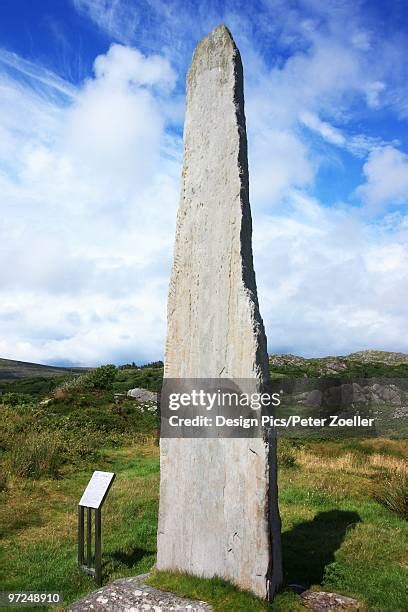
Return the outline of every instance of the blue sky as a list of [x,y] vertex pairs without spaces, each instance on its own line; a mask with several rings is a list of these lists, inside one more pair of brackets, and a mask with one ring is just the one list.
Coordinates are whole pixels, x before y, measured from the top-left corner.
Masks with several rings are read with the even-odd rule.
[[162,357],[165,331],[165,309],[179,191],[184,103],[184,78],[196,43],[220,22],[227,23],[240,49],[244,65],[251,193],[254,227],[254,255],[261,309],[268,337],[269,350],[314,356],[347,353],[368,348],[408,351],[406,303],[408,296],[408,73],[408,7],[405,1],[265,0],[254,2],[185,2],[153,0],[2,0],[0,7],[0,231],[0,356],[37,362],[86,364],[140,362]]

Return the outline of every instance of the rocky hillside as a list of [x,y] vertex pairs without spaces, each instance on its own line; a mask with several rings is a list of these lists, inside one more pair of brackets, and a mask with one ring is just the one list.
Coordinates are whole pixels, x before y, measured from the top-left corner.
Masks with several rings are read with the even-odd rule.
[[[284,388],[287,401],[282,408],[286,412],[293,407],[304,416],[337,414],[352,417],[357,414],[374,417],[376,424],[375,435],[403,438],[408,437],[408,355],[400,353],[369,350],[353,353],[347,356],[315,358],[308,359],[294,355],[271,354],[269,360],[272,381]],[[353,435],[361,435],[361,430],[357,428]],[[306,431],[307,435],[312,435],[314,431]]]
[[270,368],[272,375],[285,375],[297,377],[312,377],[341,376],[359,378],[374,378],[378,377],[395,378],[408,378],[408,355],[403,353],[368,350],[353,353],[349,355],[336,357],[331,356],[319,358],[306,358],[289,354],[270,354],[269,359]]

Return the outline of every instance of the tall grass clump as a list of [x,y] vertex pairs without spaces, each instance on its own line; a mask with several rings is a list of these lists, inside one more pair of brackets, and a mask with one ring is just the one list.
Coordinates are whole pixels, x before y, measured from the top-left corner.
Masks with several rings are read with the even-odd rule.
[[62,382],[62,383],[54,389],[53,394],[55,399],[66,399],[70,394],[72,392],[84,390],[88,388],[89,373],[79,375],[75,375]]
[[396,471],[386,477],[382,482],[378,484],[377,488],[374,493],[374,498],[380,503],[391,511],[408,520],[408,473],[405,471]]
[[84,374],[74,376],[66,380],[53,391],[54,399],[60,400],[67,399],[72,392],[95,390],[111,390],[116,377],[116,367],[110,364],[106,364]]
[[30,478],[37,479],[43,477],[57,477],[64,461],[61,442],[59,436],[54,432],[43,431],[35,434],[21,443],[17,443],[12,449],[10,456],[10,469],[16,475],[25,478]]
[[297,456],[296,451],[296,444],[297,443],[285,438],[278,439],[277,455],[278,467],[293,468],[298,466]]
[[0,493],[5,491],[7,490],[8,480],[8,476],[6,472],[2,469],[0,472]]

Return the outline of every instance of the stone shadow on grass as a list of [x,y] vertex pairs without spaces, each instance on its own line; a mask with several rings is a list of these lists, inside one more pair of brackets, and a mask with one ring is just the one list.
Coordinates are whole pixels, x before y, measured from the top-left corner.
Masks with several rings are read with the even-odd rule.
[[106,555],[106,564],[113,564],[115,567],[120,566],[125,566],[129,568],[133,567],[145,557],[153,555],[152,551],[139,548],[135,548],[127,552],[123,551],[117,551],[111,552]]
[[289,584],[296,584],[308,588],[313,584],[322,584],[326,566],[335,561],[335,553],[340,547],[348,530],[354,528],[357,523],[362,522],[359,514],[353,511],[331,510],[330,511],[320,512],[311,520],[298,524],[291,529],[282,534],[283,559],[285,582]]

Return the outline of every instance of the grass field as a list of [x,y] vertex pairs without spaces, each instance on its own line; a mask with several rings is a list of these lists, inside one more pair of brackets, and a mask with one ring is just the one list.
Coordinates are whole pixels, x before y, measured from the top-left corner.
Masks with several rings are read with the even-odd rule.
[[[103,527],[103,570],[105,583],[116,578],[144,573],[151,569],[155,561],[159,476],[159,453],[154,434],[156,415],[134,402],[125,399],[120,406],[113,399],[113,391],[124,390],[128,385],[157,387],[161,376],[154,368],[144,371],[118,371],[106,389],[90,381],[85,385],[63,385],[53,391],[50,403],[40,405],[38,399],[25,403],[9,395],[0,407],[1,417],[7,429],[2,440],[2,474],[0,500],[0,519],[2,543],[0,578],[2,590],[41,590],[62,592],[67,603],[95,589],[93,580],[77,570],[77,502],[94,468],[112,471],[118,474],[104,508]],[[301,599],[286,588],[293,583],[317,590],[329,590],[355,597],[371,611],[402,611],[408,609],[406,591],[408,551],[408,528],[405,520],[407,481],[406,470],[407,440],[372,439],[313,442],[281,441],[279,449],[280,466],[279,483],[283,538],[285,587],[271,606],[219,579],[204,580],[188,576],[152,572],[151,584],[185,595],[209,601],[216,610],[302,610]],[[37,446],[29,441],[40,440]]]

